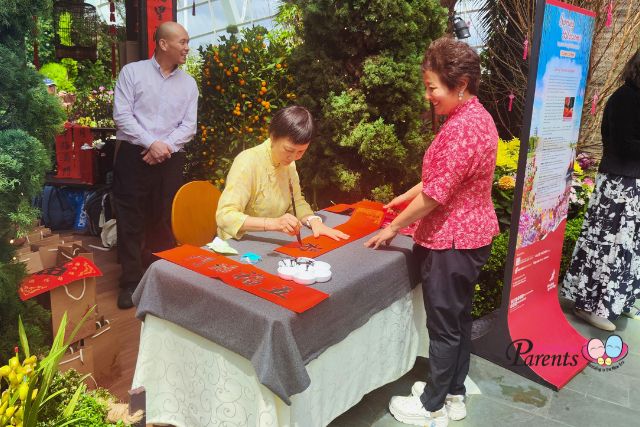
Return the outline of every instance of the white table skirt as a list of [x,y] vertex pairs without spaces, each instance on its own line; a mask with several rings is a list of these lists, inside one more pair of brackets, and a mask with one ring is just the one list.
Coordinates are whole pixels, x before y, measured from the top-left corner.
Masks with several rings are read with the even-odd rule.
[[359,402],[365,394],[399,378],[411,369],[418,355],[427,356],[428,340],[421,286],[417,286],[412,292],[370,318],[368,322],[328,349],[306,366],[312,383],[306,390],[291,397],[291,407],[284,404],[281,399],[261,384],[250,361],[243,357],[219,345],[170,322],[150,315],[146,316],[142,331],[133,387],[144,386],[146,390],[146,423],[169,424],[178,427],[203,427],[207,426],[230,427],[295,427],[324,426]]

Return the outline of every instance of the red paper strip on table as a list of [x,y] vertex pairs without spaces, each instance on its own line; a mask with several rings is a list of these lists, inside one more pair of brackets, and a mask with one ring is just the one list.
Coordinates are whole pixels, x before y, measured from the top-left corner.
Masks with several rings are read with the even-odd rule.
[[[350,209],[354,209],[358,207],[363,207],[372,209],[383,210],[383,204],[381,203],[367,200],[363,200],[353,204],[338,204],[325,208],[324,211],[340,214]],[[398,210],[384,210],[384,217],[381,224],[381,227],[385,227],[393,221],[398,215],[401,212],[407,207],[409,203],[399,206]],[[419,221],[415,221],[415,222],[400,230],[399,233],[408,236],[413,236],[417,228]]]
[[21,300],[24,301],[38,295],[56,288],[76,281],[85,278],[102,276],[101,272],[93,262],[86,258],[79,256],[61,266],[52,267],[26,277],[21,284],[18,291]]
[[382,210],[382,204],[367,201],[360,206],[370,206],[373,208],[357,207],[361,202],[354,204],[355,210],[351,217],[346,223],[333,227],[349,235],[349,239],[337,241],[324,235],[317,238],[310,236],[302,240],[302,246],[297,241],[274,250],[295,257],[303,257],[314,258],[365,236],[379,229],[384,217],[384,213]]
[[183,245],[172,249],[154,254],[161,258],[211,278],[217,278],[226,284],[250,293],[284,307],[297,313],[301,313],[313,307],[330,296],[326,293],[289,281],[268,273],[252,265],[240,263],[227,257],[190,245]]
[[322,210],[334,213],[341,213],[349,209],[363,208],[383,211],[383,203],[367,200],[362,200],[352,204],[338,204],[328,207]]

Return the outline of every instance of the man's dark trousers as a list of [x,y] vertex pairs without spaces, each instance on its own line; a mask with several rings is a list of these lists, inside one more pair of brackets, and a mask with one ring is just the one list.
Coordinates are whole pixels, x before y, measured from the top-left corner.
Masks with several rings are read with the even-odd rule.
[[151,259],[151,253],[175,247],[175,241],[171,228],[171,209],[174,196],[183,183],[183,172],[185,161],[184,152],[173,153],[170,158],[157,165],[150,165],[143,161],[143,147],[122,141],[117,152],[114,168],[114,186],[113,190],[117,217],[117,245],[119,261],[122,268],[120,288],[135,288],[142,277],[145,267]]
[[427,411],[436,411],[442,408],[447,394],[465,395],[464,381],[469,371],[472,321],[471,310],[476,281],[480,271],[490,255],[491,245],[476,249],[462,250],[457,249],[439,250],[428,249],[416,244],[413,249],[419,263],[430,344],[429,353],[430,378],[420,399]]

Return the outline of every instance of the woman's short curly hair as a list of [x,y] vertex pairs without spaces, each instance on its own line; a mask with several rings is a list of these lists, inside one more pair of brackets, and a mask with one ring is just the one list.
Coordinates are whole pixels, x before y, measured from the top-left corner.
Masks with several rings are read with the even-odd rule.
[[463,42],[455,40],[449,37],[441,37],[430,44],[425,53],[422,65],[422,72],[430,71],[436,74],[449,90],[453,90],[461,84],[463,78],[468,79],[468,83],[467,88],[472,95],[477,95],[480,77],[480,59],[478,54],[467,44]]
[[638,88],[640,88],[640,48],[628,61],[625,66],[622,73],[622,78],[623,80],[631,83]]

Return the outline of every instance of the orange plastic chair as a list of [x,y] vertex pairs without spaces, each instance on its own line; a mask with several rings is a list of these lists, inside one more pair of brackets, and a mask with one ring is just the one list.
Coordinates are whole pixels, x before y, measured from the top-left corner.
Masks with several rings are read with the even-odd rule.
[[182,186],[175,195],[172,206],[172,228],[174,236],[179,244],[188,244],[200,247],[212,241],[216,234],[217,228],[215,215],[221,192],[208,181],[192,181]]

